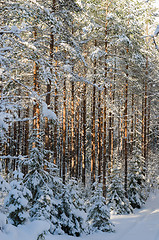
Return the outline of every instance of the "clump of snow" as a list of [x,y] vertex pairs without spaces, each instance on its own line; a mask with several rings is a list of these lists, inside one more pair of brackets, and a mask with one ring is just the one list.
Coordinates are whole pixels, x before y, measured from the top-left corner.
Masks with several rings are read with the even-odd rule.
[[12,26],[11,28],[11,32],[14,33],[19,33],[20,32],[17,26]]
[[49,119],[56,121],[57,120],[57,116],[56,115],[52,110],[48,109],[48,107],[46,103],[44,102],[42,102],[42,112],[43,116],[48,118]]
[[96,58],[96,60],[104,56],[105,55],[105,51],[101,50],[99,47],[95,47],[93,50],[92,48],[91,59],[93,62]]
[[66,64],[63,66],[64,72],[66,72],[71,73],[72,71],[72,66],[68,64]]
[[6,192],[10,190],[10,185],[4,180],[2,176],[0,176],[0,190],[2,193]]

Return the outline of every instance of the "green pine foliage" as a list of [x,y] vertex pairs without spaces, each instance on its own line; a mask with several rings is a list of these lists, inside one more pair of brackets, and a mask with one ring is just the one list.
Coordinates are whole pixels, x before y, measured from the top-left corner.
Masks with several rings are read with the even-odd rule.
[[11,189],[9,192],[9,193],[5,199],[4,203],[5,207],[8,207],[8,217],[12,224],[16,226],[24,223],[29,219],[29,203],[32,197],[31,191],[27,189],[23,184],[23,174],[18,170],[17,172],[17,170],[13,172],[14,180],[10,183]]
[[107,199],[107,203],[112,211],[116,214],[128,214],[132,212],[133,210],[128,199],[126,198],[125,193],[124,187],[121,174],[121,168],[117,167],[119,166],[114,166],[114,167],[112,170],[110,178],[111,178],[110,183],[108,189]]
[[141,207],[145,202],[148,196],[146,178],[145,179],[146,174],[146,170],[144,161],[140,151],[137,149],[133,151],[133,157],[130,162],[129,172],[128,179],[129,182],[128,187],[128,198],[133,208],[141,208]]
[[113,226],[110,220],[110,211],[107,205],[106,206],[106,201],[102,194],[103,194],[102,189],[102,185],[100,184],[94,184],[95,189],[90,200],[90,205],[88,210],[87,221],[87,222],[89,226],[89,230],[90,234],[92,232],[99,231],[97,230],[104,232],[109,232],[113,231]]
[[50,232],[53,233],[62,234],[63,232],[60,227],[58,221],[58,208],[61,200],[59,200],[62,187],[62,183],[59,177],[57,177],[57,167],[53,163],[46,160],[46,157],[43,142],[41,141],[41,137],[36,137],[36,132],[32,135],[31,146],[31,150],[30,159],[26,160],[29,168],[29,171],[25,178],[25,185],[29,188],[32,193],[33,197],[31,203],[31,208],[30,212],[31,220],[47,220],[50,225]]
[[73,200],[74,207],[80,210],[81,211],[83,211],[83,215],[85,211],[86,213],[86,209],[83,197],[83,193],[84,189],[82,188],[81,183],[78,183],[77,180],[73,179],[69,180],[69,181],[67,185],[67,188],[69,192],[71,197]]
[[78,203],[76,198],[75,200],[74,194],[72,194],[71,186],[64,186],[61,196],[61,202],[59,206],[58,207],[58,216],[61,227],[62,230],[66,233],[73,236],[80,236],[83,231],[84,233],[84,221],[82,212],[80,209],[79,201]]

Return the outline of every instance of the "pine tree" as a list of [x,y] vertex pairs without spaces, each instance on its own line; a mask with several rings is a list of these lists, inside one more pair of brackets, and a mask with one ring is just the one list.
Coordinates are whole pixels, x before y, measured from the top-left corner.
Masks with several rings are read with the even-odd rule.
[[10,184],[11,185],[11,189],[8,195],[5,199],[5,207],[8,207],[8,213],[9,211],[8,218],[10,219],[11,223],[15,225],[16,226],[25,222],[29,219],[29,211],[28,213],[29,207],[29,203],[32,196],[31,192],[23,185],[23,180],[22,182],[23,176],[23,175],[19,170],[15,170],[13,173],[14,179]]
[[[61,180],[58,176],[58,170],[55,164],[50,161],[46,160],[47,153],[44,148],[44,143],[42,140],[42,132],[39,132],[37,137],[36,129],[31,136],[30,147],[31,145],[30,154],[30,158],[24,161],[28,165],[29,171],[25,178],[25,184],[30,190],[33,196],[31,201],[31,205],[30,212],[31,220],[46,220],[50,225],[50,230],[49,228],[50,233],[55,234],[62,234],[64,233],[59,222],[58,211],[61,201],[60,196],[62,189],[62,184]],[[34,141],[34,146],[33,144]]]
[[128,179],[129,182],[128,187],[128,198],[133,208],[141,208],[141,207],[145,202],[148,196],[147,189],[147,185],[145,177],[146,170],[144,165],[143,158],[139,149],[134,149],[133,153],[133,157],[131,161],[130,162],[129,172]]
[[81,210],[80,209],[80,204],[75,198],[75,194],[72,194],[72,192],[71,185],[67,187],[65,185],[61,194],[61,202],[59,206],[58,207],[58,217],[61,227],[62,230],[66,233],[73,236],[80,236],[83,231],[84,233],[84,221]]
[[114,166],[111,173],[111,181],[108,187],[107,202],[107,203],[112,211],[116,214],[122,214],[131,213],[133,210],[128,199],[125,196],[125,192],[121,175],[121,168],[117,167],[119,166]]
[[105,199],[103,196],[102,185],[100,184],[97,185],[96,182],[94,185],[95,189],[90,200],[90,205],[88,210],[87,221],[88,225],[89,223],[89,232],[94,232],[99,230],[105,232],[109,232],[113,231],[113,226],[110,220],[110,214],[108,206],[107,207]]

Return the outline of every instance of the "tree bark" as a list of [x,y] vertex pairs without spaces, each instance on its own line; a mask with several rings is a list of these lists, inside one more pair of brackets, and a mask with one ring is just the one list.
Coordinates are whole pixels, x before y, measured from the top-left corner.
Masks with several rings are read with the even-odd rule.
[[[95,152],[95,135],[96,137],[95,130],[95,121],[96,113],[95,115],[96,105],[96,85],[95,87],[96,81],[96,66],[97,68],[96,58],[94,61],[94,78],[93,87],[92,104],[92,146],[91,163],[91,180],[93,184],[95,182],[96,172],[95,174],[96,169]],[[95,39],[95,47],[97,46],[97,42]]]

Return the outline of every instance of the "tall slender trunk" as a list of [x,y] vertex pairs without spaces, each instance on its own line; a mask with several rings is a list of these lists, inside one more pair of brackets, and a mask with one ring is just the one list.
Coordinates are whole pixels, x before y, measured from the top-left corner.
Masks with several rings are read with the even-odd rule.
[[150,85],[148,97],[148,112],[147,127],[147,159],[148,159],[150,147],[150,125],[151,111],[151,95],[150,97],[151,93],[151,83]]
[[145,80],[145,89],[144,104],[144,155],[145,163],[147,166],[147,80]]
[[121,135],[120,130],[120,125],[121,115],[120,100],[119,93],[118,96],[118,130],[117,145],[117,154],[119,158],[120,156],[120,133]]
[[100,138],[102,137],[101,134],[101,90],[99,90],[98,93],[98,181],[100,184],[101,180],[101,160],[102,156],[101,143],[102,139]]
[[[39,138],[40,136],[39,137],[40,127],[40,111],[39,104],[36,99],[33,106],[33,129],[36,133],[36,137]],[[40,91],[38,79],[38,75],[39,67],[36,61],[34,61],[34,72],[33,83],[33,87],[34,91],[38,93],[38,95]],[[35,27],[33,34],[35,42],[37,38],[37,32]],[[35,145],[35,142],[33,142],[33,147],[37,147]]]
[[66,169],[65,171],[66,165],[66,80],[64,77],[64,85],[63,92],[64,98],[63,96],[64,101],[63,114],[63,159],[62,164],[63,162],[62,169],[62,174],[63,182],[65,185]]
[[80,118],[79,110],[80,112],[79,103],[79,99],[78,99],[76,110],[76,128],[75,130],[76,136],[75,140],[76,138],[76,152],[75,157],[76,155],[76,159],[75,168],[76,166],[75,171],[75,175],[76,179],[78,179],[79,173],[79,154],[80,146],[79,148],[80,141],[79,143],[80,137],[80,131],[79,133],[80,129],[80,120],[79,116]]
[[[124,148],[125,164],[125,185],[124,183],[125,189],[125,193],[127,197],[127,185],[128,169],[128,151],[127,144],[128,138],[127,140],[128,134],[127,136],[128,128],[128,124],[127,126],[128,120],[128,75],[129,77],[128,72],[128,64],[127,62],[126,69],[126,73],[125,90],[125,102],[124,119]],[[127,48],[127,52],[128,54],[128,50]]]
[[[146,95],[148,95],[147,91],[148,93],[148,88],[147,84],[148,85],[147,81],[148,75],[148,55],[146,58],[146,75],[144,85],[144,142],[143,147],[144,145],[144,152],[145,166],[147,166],[147,105],[148,99],[147,101],[148,96]],[[148,24],[147,26],[147,35],[148,33]]]
[[[148,102],[147,98],[148,98],[147,94],[148,90],[148,85],[147,87],[148,83],[148,56],[146,56],[146,75],[144,83],[144,141],[143,145],[144,147],[143,151],[144,149],[144,154],[143,154],[144,156],[145,164],[146,168],[148,163],[147,162],[148,159],[147,158],[147,102]],[[148,37],[148,24],[147,22],[146,29],[146,33]],[[148,38],[147,41],[148,43]]]
[[[21,153],[20,149],[21,147],[20,142],[21,144],[21,121],[18,121],[17,126],[17,155],[18,157]],[[18,119],[22,118],[21,117],[21,110],[22,109],[18,108]],[[20,100],[21,92],[20,86],[18,92],[19,96],[19,100]],[[17,164],[19,163],[16,163],[16,167],[17,169]]]
[[[109,121],[109,141],[108,146],[109,162],[109,173],[110,173],[113,166],[113,115],[111,109],[109,109],[109,119],[108,117]],[[112,96],[112,83],[110,86],[110,104],[112,104],[112,99],[113,101]]]
[[82,132],[83,130],[82,135],[82,143],[83,141],[82,147],[83,145],[82,154],[82,182],[84,185],[85,187],[86,181],[86,83],[84,83],[83,86],[83,113],[82,111],[83,115],[83,125]]
[[[54,130],[54,164],[57,164],[57,154],[58,156],[57,151],[57,144],[58,130],[57,123],[55,123]],[[55,89],[55,99],[54,97],[55,101],[54,103],[55,109],[55,113],[57,117],[58,115],[58,91],[56,86]],[[57,82],[56,83],[57,85]]]
[[134,93],[132,93],[132,104],[131,102],[132,106],[132,110],[130,111],[132,111],[131,116],[131,142],[130,145],[131,143],[130,148],[130,153],[132,156],[134,141]]
[[141,131],[142,145],[142,155],[144,158],[144,97],[142,94],[142,127]]
[[104,87],[104,107],[103,124],[104,122],[103,129],[104,134],[103,137],[103,142],[104,146],[103,151],[103,195],[106,199],[106,172],[107,158],[106,153],[107,155],[106,149],[106,145],[107,129],[106,118],[107,120],[106,116],[107,118],[106,113],[107,112],[106,105],[106,87]]
[[[5,155],[8,156],[10,155],[10,150],[11,144],[10,146],[11,132],[11,125],[9,125],[8,132],[8,136],[7,143],[5,145]],[[9,172],[9,168],[10,158],[6,158],[5,161],[5,173],[8,174]]]
[[[13,157],[14,155],[16,157],[17,147],[17,125],[15,121],[14,124],[14,138],[13,136],[14,142],[13,153]],[[13,172],[16,168],[16,159],[15,157],[13,160],[13,168],[12,166]]]
[[[96,165],[95,158],[95,134],[96,136],[95,131],[95,121],[96,113],[95,115],[96,103],[96,85],[95,87],[96,81],[96,66],[97,68],[96,58],[94,61],[94,78],[93,87],[92,104],[92,145],[91,162],[91,180],[93,184],[95,181],[96,174],[95,173],[96,168],[95,163]],[[95,47],[97,46],[97,42],[95,39]]]
[[[124,156],[123,152],[125,151],[123,151],[124,147],[123,145],[124,139],[124,111],[121,110],[120,119],[120,155],[121,159],[124,159],[123,155]],[[121,98],[122,100],[123,98],[123,91],[122,89]]]
[[[50,141],[50,136],[49,121],[47,117],[45,119],[45,148],[47,152],[46,153],[46,159],[49,160]],[[53,62],[54,46],[54,35],[52,31],[52,27],[51,29],[50,38],[50,71],[52,75],[53,71]],[[50,108],[51,89],[51,79],[48,79],[47,88],[46,101],[46,105],[47,103],[48,108]],[[56,0],[52,0],[52,13],[56,12],[55,11],[55,6]]]
[[[103,116],[103,145],[104,143],[103,152],[103,195],[106,199],[106,178],[107,158],[106,154],[107,154],[106,150],[107,136],[107,118],[106,114],[107,112],[106,103],[106,99],[107,93],[106,86],[104,86],[104,100],[103,105],[104,103]],[[108,1],[106,1],[105,19],[105,37],[104,41],[105,47],[105,67],[104,71],[105,77],[105,83],[107,80],[107,76],[108,66],[107,62],[108,44],[108,22],[107,18],[108,14]]]
[[[24,143],[25,141],[24,150],[24,154],[25,156],[29,156],[29,120],[26,120],[25,123],[25,128]],[[28,165],[24,164],[23,163],[22,170],[22,171],[24,174],[25,176],[28,172]],[[27,106],[25,114],[26,119],[29,118],[29,106]]]
[[75,167],[75,146],[74,143],[75,145],[74,141],[75,139],[74,132],[74,116],[75,118],[74,109],[74,93],[75,95],[74,90],[74,83],[72,80],[71,85],[71,176],[74,177]]

